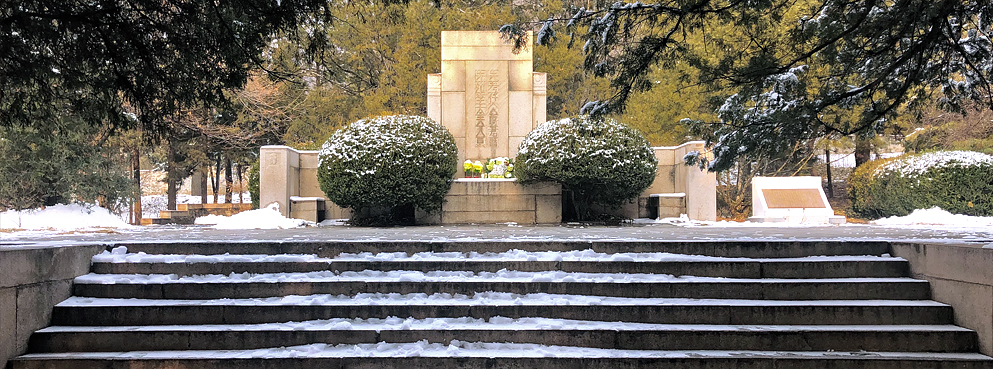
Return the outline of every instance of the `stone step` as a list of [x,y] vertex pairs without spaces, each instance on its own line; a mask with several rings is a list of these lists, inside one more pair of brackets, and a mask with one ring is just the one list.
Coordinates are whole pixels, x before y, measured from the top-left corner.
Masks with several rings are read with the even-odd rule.
[[412,261],[359,261],[299,262],[145,262],[138,263],[122,262],[93,262],[92,269],[93,273],[108,274],[176,274],[180,276],[241,273],[298,273],[322,271],[403,270],[428,271],[453,271],[458,270],[495,272],[504,269],[522,271],[544,271],[559,270],[568,272],[607,273],[644,273],[736,278],[844,278],[867,277],[903,277],[909,274],[907,262],[901,259],[861,260],[853,258],[849,260],[833,260],[827,259],[779,261],[775,259],[728,261],[682,261],[664,262],[642,261]]
[[[244,281],[224,276],[205,276],[206,283],[128,283],[104,284],[97,280],[90,283],[81,283],[81,276],[74,285],[74,296],[110,298],[175,299],[190,299],[249,298],[315,294],[350,295],[361,293],[396,293],[405,294],[422,293],[431,294],[440,293],[469,295],[477,292],[490,291],[520,294],[539,293],[622,297],[663,298],[741,299],[752,300],[923,300],[931,298],[928,281],[900,278],[773,280],[751,279],[724,279],[712,278],[707,281],[697,281],[692,279],[642,282],[638,281],[604,282],[523,281],[491,280],[470,277],[452,278],[425,278],[420,272],[417,281],[389,278],[378,280],[362,281],[360,277],[339,279],[335,276],[308,281],[277,282],[273,281]],[[165,280],[169,276],[150,276]],[[271,279],[278,280],[279,274],[261,276],[278,276]]]
[[468,317],[486,319],[494,317],[539,317],[584,320],[672,324],[727,324],[750,325],[766,324],[785,325],[798,324],[817,325],[830,324],[853,325],[907,325],[952,324],[952,310],[950,306],[932,301],[916,300],[826,300],[802,301],[630,298],[539,294],[523,295],[489,292],[466,296],[442,294],[361,294],[353,296],[313,295],[255,299],[179,300],[114,299],[72,297],[56,306],[52,315],[52,325],[83,325],[96,326],[129,325],[224,324],[245,324],[343,318],[384,318],[394,316],[412,317],[418,319],[444,317]]
[[23,355],[11,361],[12,369],[59,368],[70,369],[93,368],[119,368],[142,369],[181,368],[289,368],[316,367],[345,368],[408,368],[412,369],[463,368],[529,368],[552,369],[602,368],[661,368],[684,369],[727,368],[770,369],[776,368],[817,369],[875,368],[882,369],[990,369],[991,357],[972,353],[841,352],[750,351],[636,351],[547,347],[524,344],[517,345],[512,349],[500,349],[511,344],[493,344],[475,343],[472,348],[460,349],[442,344],[403,344],[383,349],[383,345],[351,345],[335,346],[313,345],[266,350],[117,352],[99,353],[52,353]]
[[343,319],[305,323],[249,325],[72,327],[51,327],[40,330],[30,337],[29,351],[34,353],[192,350],[240,350],[322,343],[334,345],[388,342],[393,343],[411,343],[421,341],[449,345],[453,340],[473,342],[505,342],[631,350],[750,350],[831,351],[975,352],[978,347],[976,332],[953,326],[766,326],[666,325],[595,322],[558,321],[557,327],[546,325],[522,324],[516,319],[512,324],[476,323],[471,324],[443,323],[448,326],[439,330],[437,320],[431,322],[396,319],[390,323]]
[[108,243],[108,250],[118,246],[126,246],[130,252],[143,252],[149,254],[201,254],[205,255],[238,254],[313,254],[322,257],[333,257],[343,253],[361,253],[404,252],[410,254],[422,252],[504,252],[510,250],[539,251],[577,251],[591,249],[599,253],[648,252],[662,252],[680,254],[725,257],[770,258],[791,258],[813,256],[852,255],[880,255],[889,252],[889,244],[883,241],[649,241],[634,240],[630,241],[265,241],[232,243],[211,241],[127,242]]

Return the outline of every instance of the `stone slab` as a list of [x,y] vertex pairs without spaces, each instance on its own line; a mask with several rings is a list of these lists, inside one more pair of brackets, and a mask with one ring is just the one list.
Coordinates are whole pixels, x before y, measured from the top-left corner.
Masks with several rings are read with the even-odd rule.
[[465,145],[466,129],[465,116],[466,118],[465,101],[465,92],[442,92],[441,104],[441,122],[445,128],[447,128],[454,138],[464,146]]
[[993,286],[976,284],[931,277],[926,279],[931,283],[933,299],[953,306],[954,310],[954,320],[956,324],[976,331],[979,337],[980,351],[985,354],[989,355],[993,354]]
[[442,206],[442,211],[448,212],[497,211],[535,211],[535,201],[534,196],[508,195],[464,195],[462,196],[446,196],[445,202]]
[[22,248],[0,250],[0,287],[10,287],[47,281],[69,279],[88,273],[91,256],[103,251],[106,247],[99,245],[78,245],[65,247]]
[[442,70],[446,72],[442,74],[440,86],[441,86],[441,91],[450,92],[466,92],[466,76],[465,72],[466,68],[466,61],[456,61],[442,60]]
[[536,207],[535,214],[535,222],[538,224],[557,224],[562,222],[562,205],[561,194],[557,195],[536,195],[535,198]]
[[304,197],[323,197],[325,196],[324,192],[320,189],[320,185],[317,179],[317,168],[301,168],[299,171],[299,196]]
[[9,288],[0,288],[0,368],[5,367],[6,360],[21,353],[18,349],[16,338],[16,333],[17,329],[16,322],[16,288],[11,287]]
[[561,185],[547,182],[524,185],[512,180],[486,180],[463,179],[454,181],[448,195],[513,195],[520,194],[543,195],[561,195]]
[[509,91],[509,136],[516,136],[523,137],[532,131],[532,94],[528,91]]
[[533,68],[531,60],[517,60],[509,62],[509,89],[512,91],[527,91],[529,97],[531,96],[530,92],[533,88]]
[[532,210],[528,211],[480,211],[442,212],[442,223],[447,224],[491,223],[507,223],[512,222],[522,224],[534,224],[536,220],[535,217],[535,211]]
[[40,283],[18,287],[16,301],[17,308],[16,321],[16,352],[24,352],[27,347],[28,339],[33,332],[50,324],[53,308],[56,304],[71,296],[72,280],[60,280]]
[[442,46],[441,53],[442,60],[447,61],[461,60],[468,61],[494,61],[498,60],[502,61],[506,60],[523,61],[528,61],[533,59],[530,51],[524,51],[515,54],[512,46],[504,46],[486,46],[482,47],[464,46]]

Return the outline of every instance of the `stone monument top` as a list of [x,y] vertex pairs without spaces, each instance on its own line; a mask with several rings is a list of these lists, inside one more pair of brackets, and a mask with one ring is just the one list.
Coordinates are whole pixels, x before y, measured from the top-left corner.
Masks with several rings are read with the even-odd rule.
[[448,129],[454,135],[459,151],[459,164],[465,160],[482,161],[496,157],[515,157],[520,144],[528,133],[546,120],[546,74],[533,72],[533,38],[530,32],[524,47],[515,53],[513,43],[503,39],[501,33],[494,31],[443,31],[441,37],[441,73],[428,75],[427,88],[428,116]]

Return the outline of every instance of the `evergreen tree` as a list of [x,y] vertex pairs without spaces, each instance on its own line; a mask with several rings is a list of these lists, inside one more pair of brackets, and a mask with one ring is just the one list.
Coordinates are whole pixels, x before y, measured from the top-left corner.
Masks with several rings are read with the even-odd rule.
[[[578,9],[568,16],[546,21],[536,36],[540,44],[551,40],[557,30],[570,32],[583,43],[586,70],[611,79],[614,92],[608,99],[586,105],[585,110],[595,115],[622,111],[634,93],[653,88],[652,68],[679,60],[687,61],[700,72],[699,79],[715,91],[731,91],[718,110],[720,121],[713,138],[715,159],[709,166],[715,171],[730,168],[740,156],[787,153],[794,143],[826,134],[857,135],[866,138],[885,129],[901,108],[915,109],[934,94],[940,94],[940,102],[954,108],[967,98],[990,105],[992,97],[989,80],[993,48],[988,36],[993,15],[985,2],[950,0],[856,0],[762,0],[672,0],[655,3],[614,3],[594,10]],[[502,29],[509,34],[521,38],[526,27],[510,25]],[[705,35],[703,42],[696,42],[693,35]]]

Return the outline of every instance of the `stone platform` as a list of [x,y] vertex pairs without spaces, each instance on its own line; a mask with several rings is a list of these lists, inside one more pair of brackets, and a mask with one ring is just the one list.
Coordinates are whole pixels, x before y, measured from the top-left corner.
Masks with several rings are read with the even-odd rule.
[[439,214],[418,214],[418,224],[482,224],[505,223],[530,224],[556,224],[561,222],[562,207],[561,196],[561,185],[550,183],[523,185],[512,179],[461,178],[455,180],[445,199]]

